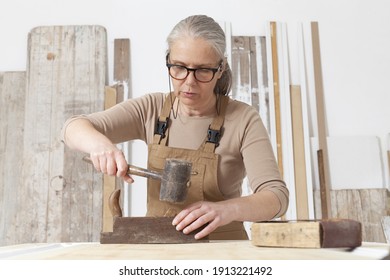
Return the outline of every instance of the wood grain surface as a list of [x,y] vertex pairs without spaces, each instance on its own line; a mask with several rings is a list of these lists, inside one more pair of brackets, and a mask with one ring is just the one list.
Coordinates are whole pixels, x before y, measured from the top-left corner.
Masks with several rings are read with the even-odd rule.
[[250,241],[212,241],[208,243],[172,244],[110,244],[88,243],[63,243],[41,244],[29,244],[0,247],[0,259],[49,260],[147,260],[263,260],[340,260],[377,259],[385,258],[389,255],[390,245],[382,243],[365,243],[360,247],[352,251],[341,248],[336,249],[322,248],[318,249],[304,248],[270,248],[253,246]]

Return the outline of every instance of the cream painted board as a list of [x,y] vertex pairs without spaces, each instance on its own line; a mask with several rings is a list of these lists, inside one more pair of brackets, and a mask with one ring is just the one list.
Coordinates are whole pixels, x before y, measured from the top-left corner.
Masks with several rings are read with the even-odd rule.
[[[331,189],[335,190],[342,189],[354,189],[377,188],[381,188],[385,187],[384,171],[379,138],[375,136],[334,136],[327,137],[328,151],[329,156],[330,184]],[[313,163],[317,163],[316,152],[318,148],[318,143],[317,138],[311,138],[312,160]],[[319,189],[318,174],[318,166],[313,164],[313,181],[315,189]]]

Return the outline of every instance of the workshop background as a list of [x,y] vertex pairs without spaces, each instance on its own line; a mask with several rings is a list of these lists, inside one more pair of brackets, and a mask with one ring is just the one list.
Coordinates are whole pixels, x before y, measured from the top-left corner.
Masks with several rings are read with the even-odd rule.
[[[257,106],[268,127],[283,174],[290,189],[292,201],[286,219],[318,218],[325,217],[352,218],[363,222],[363,240],[385,242],[382,223],[389,214],[390,93],[389,88],[390,66],[390,3],[385,0],[206,0],[190,1],[168,0],[96,0],[92,1],[24,0],[0,1],[0,245],[28,242],[97,241],[102,227],[102,204],[105,185],[113,184],[122,189],[124,215],[143,216],[146,210],[146,179],[137,177],[133,186],[123,186],[118,182],[109,182],[82,161],[82,156],[66,149],[59,137],[62,123],[71,115],[105,109],[110,90],[114,88],[115,100],[137,97],[152,92],[169,90],[165,64],[166,36],[178,21],[192,14],[207,14],[221,23],[231,44],[228,54],[233,70],[247,73],[235,81],[232,96]],[[146,167],[147,151],[145,144],[136,141],[122,146],[131,164]],[[115,43],[122,43],[128,54],[127,77],[115,77]],[[297,137],[294,133],[294,111],[301,118]],[[265,101],[267,105],[253,103],[255,94]],[[301,139],[301,151],[296,149],[293,139]],[[273,106],[280,94],[280,107]],[[299,111],[295,111],[294,102],[299,102]],[[318,150],[322,152],[322,163],[318,159]],[[294,92],[299,92],[299,98],[292,97]],[[330,205],[326,211],[324,201]],[[244,194],[249,190],[243,185]]]

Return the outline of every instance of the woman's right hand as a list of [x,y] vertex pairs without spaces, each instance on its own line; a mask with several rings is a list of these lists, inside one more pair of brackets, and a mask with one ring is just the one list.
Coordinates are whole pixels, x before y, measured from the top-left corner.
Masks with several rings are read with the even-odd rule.
[[112,176],[116,176],[122,179],[128,183],[133,183],[134,181],[132,177],[127,173],[128,169],[128,164],[122,151],[118,149],[114,144],[112,147],[106,147],[98,151],[94,151],[90,153],[90,158],[96,170],[105,174]]
[[84,118],[79,118],[68,123],[64,130],[64,139],[68,147],[90,154],[90,158],[96,170],[108,175],[120,177],[125,181],[129,183],[134,183],[134,179],[127,174],[128,169],[128,165],[123,152],[116,147],[107,137],[95,129],[91,122]]
[[123,179],[125,181],[130,184],[134,182],[133,178],[127,173],[129,167],[122,150],[120,150],[113,145],[113,147],[108,148],[98,151],[94,151],[90,153],[90,158],[96,170],[105,174],[112,176],[116,176]]

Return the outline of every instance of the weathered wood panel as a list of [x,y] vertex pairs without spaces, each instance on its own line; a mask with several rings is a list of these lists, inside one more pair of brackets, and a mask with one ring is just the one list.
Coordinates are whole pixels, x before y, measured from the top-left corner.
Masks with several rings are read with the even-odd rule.
[[251,75],[251,63],[253,63],[251,60],[250,41],[250,37],[244,36],[237,36],[233,37],[232,44],[232,71],[233,75],[232,88],[232,98],[236,99],[246,103],[252,105]]
[[[330,190],[331,208],[331,214],[333,218],[347,218],[356,220],[361,222],[362,224],[363,241],[372,242],[386,242],[381,222],[383,216],[389,215],[390,207],[388,202],[390,195],[389,191],[384,188],[382,189],[357,189],[335,190]],[[321,218],[321,204],[320,191],[318,190],[314,192],[316,218]]]
[[19,210],[16,221],[20,228],[17,233],[19,243],[28,242],[91,241],[98,241],[101,229],[102,201],[102,176],[95,173],[90,165],[81,160],[82,154],[67,149],[61,140],[60,131],[66,119],[75,114],[87,113],[103,109],[104,89],[107,78],[107,61],[106,32],[104,28],[97,26],[49,26],[34,28],[29,35],[29,44],[27,72],[27,94],[26,99],[23,168],[23,190],[19,196]]
[[20,184],[20,175],[22,171],[23,143],[24,117],[26,72],[6,72],[0,74],[0,168],[0,246],[17,243],[15,237],[15,233],[19,225],[16,222],[16,214],[18,210],[17,197],[22,190]]

